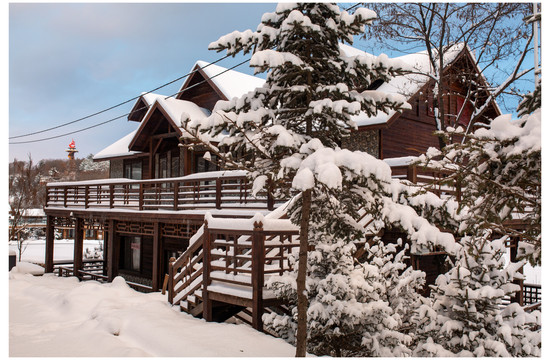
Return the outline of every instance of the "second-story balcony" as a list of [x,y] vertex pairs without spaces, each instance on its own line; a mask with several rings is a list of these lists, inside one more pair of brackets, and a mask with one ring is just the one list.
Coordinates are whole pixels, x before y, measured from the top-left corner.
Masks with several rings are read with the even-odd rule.
[[[103,211],[110,209],[138,211],[151,211],[168,210],[172,211],[210,209],[254,209],[273,210],[276,204],[273,199],[265,192],[252,196],[252,183],[247,179],[245,171],[218,171],[212,172],[198,173],[182,177],[145,180],[134,180],[122,178],[116,178],[97,180],[51,183],[47,184],[46,209],[56,209],[76,210],[87,209]],[[435,171],[414,166],[401,164],[391,166],[393,176],[397,178],[406,179],[421,186],[436,182],[442,175]],[[429,189],[439,195],[445,194],[460,197],[459,191],[456,187],[442,184]]]
[[52,183],[47,184],[46,209],[83,209],[104,210],[113,209],[146,211],[169,210],[175,211],[195,209],[226,209],[243,208],[272,210],[274,206],[273,199],[265,193],[252,196],[251,191],[252,184],[248,180],[244,171],[217,171],[215,172],[199,173],[176,178],[153,179],[149,180],[113,179]]

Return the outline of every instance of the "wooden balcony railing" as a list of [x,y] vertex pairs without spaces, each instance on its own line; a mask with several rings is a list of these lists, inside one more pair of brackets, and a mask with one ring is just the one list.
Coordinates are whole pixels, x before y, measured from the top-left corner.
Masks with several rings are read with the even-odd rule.
[[46,207],[83,208],[149,210],[180,210],[204,208],[209,209],[214,208],[218,209],[239,208],[245,207],[273,209],[274,205],[272,197],[265,193],[253,198],[251,194],[251,185],[243,171],[221,171],[212,173],[193,174],[185,177],[147,180],[113,179],[91,181],[60,183],[51,183],[47,185]]

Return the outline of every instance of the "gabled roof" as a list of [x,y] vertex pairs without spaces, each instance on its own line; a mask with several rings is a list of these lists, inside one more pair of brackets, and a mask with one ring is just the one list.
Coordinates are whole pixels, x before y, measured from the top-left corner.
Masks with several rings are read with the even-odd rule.
[[[139,153],[141,151],[131,151],[127,149],[146,150],[142,145],[136,146],[152,131],[153,125],[152,114],[157,110],[161,112],[178,134],[182,134],[181,124],[182,116],[199,120],[209,115],[209,111],[198,106],[192,102],[180,99],[168,98],[162,95],[144,92],[136,102],[128,119],[141,122],[139,128],[97,154],[93,159],[103,159],[130,155]],[[192,68],[194,73],[186,79],[178,93],[183,93],[190,85],[194,81],[205,79],[213,90],[222,99],[231,99],[235,97],[240,97],[250,91],[263,86],[266,80],[202,61],[197,61]],[[409,74],[396,77],[377,88],[381,92],[404,95],[408,98],[412,97],[428,83],[430,77],[419,74]],[[426,50],[416,53],[390,59],[395,63],[401,62],[409,69],[413,69],[420,73],[430,73],[430,65]],[[388,114],[379,111],[374,117],[368,117],[364,112],[352,118],[358,127],[381,126],[388,124],[400,115],[393,110]],[[472,61],[473,57],[462,45],[456,45],[445,53],[444,66],[448,66],[458,59],[460,54],[466,52]],[[340,47],[345,56],[370,56],[375,60],[376,56],[342,43]],[[127,151],[121,151],[125,145]],[[498,106],[495,102],[495,106],[498,112]],[[148,109],[144,112],[144,107]]]
[[141,122],[148,110],[154,103],[156,99],[161,97],[163,98],[166,96],[152,93],[142,93],[134,105],[128,116],[128,120],[131,121]]
[[[253,90],[258,87],[262,87],[266,80],[233,70],[229,70],[223,67],[198,60],[195,64],[192,69],[203,75],[213,86],[214,90],[219,91],[219,94],[227,100],[231,99],[235,97],[240,97],[248,92]],[[189,76],[182,86],[179,91],[180,92],[184,91],[189,85],[193,76]]]
[[181,124],[182,120],[191,119],[203,119],[211,114],[207,109],[204,109],[189,101],[176,99],[170,97],[166,98],[162,96],[157,96],[153,104],[149,109],[141,122],[139,127],[136,131],[134,136],[128,145],[128,148],[134,150],[145,150],[143,145],[148,135],[156,130],[157,124],[153,115],[157,110],[161,112],[163,116],[175,131],[179,137],[182,135]]
[[[406,69],[416,73],[393,77],[389,82],[385,82],[376,90],[390,94],[399,94],[409,98],[416,94],[430,79],[427,75],[423,75],[432,73],[427,50],[394,58],[391,61],[401,62]],[[388,114],[378,111],[375,117],[368,117],[364,112],[352,118],[356,123],[358,127],[387,124],[397,113],[391,110]],[[447,66],[457,59],[463,50],[463,45],[455,45],[444,54],[444,66]],[[368,56],[374,59],[376,56],[345,44],[340,44],[340,48],[344,55],[351,57],[354,56]]]

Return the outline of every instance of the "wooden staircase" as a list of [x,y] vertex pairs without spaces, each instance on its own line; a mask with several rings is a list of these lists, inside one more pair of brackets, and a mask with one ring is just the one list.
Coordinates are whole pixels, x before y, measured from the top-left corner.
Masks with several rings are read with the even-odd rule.
[[285,312],[280,301],[265,287],[266,279],[275,274],[281,275],[290,269],[288,255],[299,248],[298,229],[286,219],[277,218],[278,213],[274,211],[272,218],[257,217],[250,219],[216,219],[207,216],[205,223],[191,239],[189,248],[176,260],[170,263],[168,285],[170,302],[175,305],[179,305],[181,310],[194,316],[204,318],[208,321],[224,321],[234,316],[241,321],[250,323],[256,329],[263,331],[262,314],[266,312]]

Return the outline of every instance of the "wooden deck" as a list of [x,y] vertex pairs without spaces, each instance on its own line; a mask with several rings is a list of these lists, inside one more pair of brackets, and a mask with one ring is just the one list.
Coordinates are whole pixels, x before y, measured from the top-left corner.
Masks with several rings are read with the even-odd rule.
[[103,210],[115,209],[122,210],[155,211],[164,210],[177,211],[195,209],[227,209],[260,208],[271,210],[274,208],[274,202],[270,194],[262,193],[255,197],[251,196],[251,185],[243,172],[239,171],[222,171],[214,173],[193,174],[189,176],[174,178],[146,180],[112,179],[79,182],[49,183],[47,189],[45,209],[80,209]]
[[[61,274],[76,274],[79,278],[111,281],[117,274],[121,243],[120,237],[137,235],[151,238],[151,259],[152,273],[148,275],[152,285],[145,290],[157,291],[161,288],[165,265],[169,269],[166,286],[170,303],[177,305],[184,311],[207,320],[222,321],[232,316],[248,319],[254,328],[262,330],[262,314],[267,311],[286,311],[283,305],[266,287],[267,278],[275,274],[281,274],[290,269],[289,257],[298,247],[298,229],[287,220],[267,216],[261,221],[251,221],[250,216],[259,210],[266,214],[278,206],[267,193],[252,197],[251,186],[244,173],[229,171],[197,174],[178,178],[147,180],[109,179],[92,181],[48,184],[45,210],[48,217],[46,256],[46,269],[53,272],[53,228],[71,222],[75,229],[75,264],[59,270]],[[460,185],[441,182],[447,174],[413,166],[394,166],[391,174],[396,178],[406,179],[420,186],[437,184],[429,189],[439,195],[453,197],[460,201]],[[82,250],[82,229],[98,223],[105,232],[106,268],[101,273],[90,271],[80,257]],[[540,308],[540,287],[523,284],[518,302]],[[176,258],[163,258],[162,251],[176,243],[184,252]],[[216,217],[204,218],[207,211],[214,213]],[[362,219],[366,227],[370,219]],[[142,285],[134,284],[141,290]],[[231,221],[222,218],[232,217]]]

